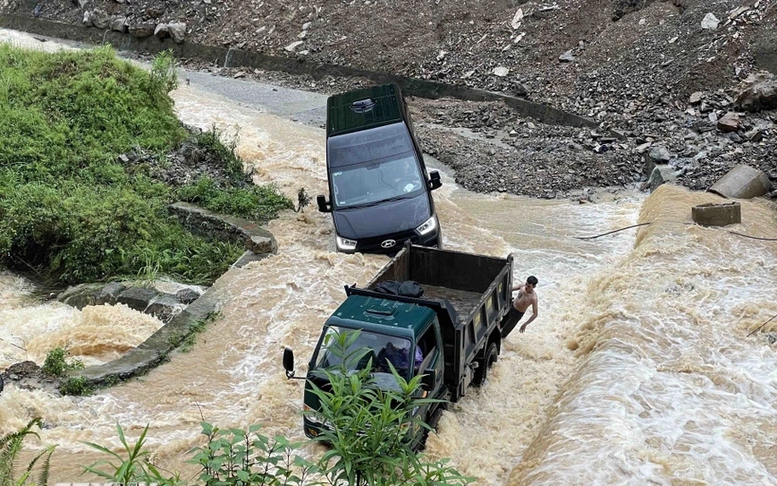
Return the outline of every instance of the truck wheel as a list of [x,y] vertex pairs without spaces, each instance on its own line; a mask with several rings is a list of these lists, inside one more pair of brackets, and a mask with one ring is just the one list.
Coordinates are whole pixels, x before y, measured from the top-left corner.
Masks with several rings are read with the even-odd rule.
[[478,359],[479,365],[475,372],[475,376],[473,380],[474,386],[482,386],[486,383],[488,376],[488,371],[496,362],[498,358],[498,347],[496,342],[492,342],[487,349],[483,359],[479,360]]

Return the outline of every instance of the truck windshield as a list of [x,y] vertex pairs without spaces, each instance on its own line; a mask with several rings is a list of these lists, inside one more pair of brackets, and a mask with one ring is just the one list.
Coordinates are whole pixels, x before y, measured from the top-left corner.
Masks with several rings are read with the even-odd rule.
[[342,208],[369,205],[385,200],[417,195],[421,192],[424,186],[417,155],[407,127],[401,122],[372,129],[329,138],[327,158],[329,166],[335,207]]
[[[412,344],[409,339],[385,335],[367,331],[360,331],[359,336],[345,352],[338,348],[338,334],[354,331],[333,326],[328,327],[320,348],[315,367],[320,369],[325,368],[338,367],[343,365],[343,356],[346,357],[345,367],[349,372],[364,369],[371,360],[373,372],[377,374],[390,374],[389,361],[395,367],[398,373],[407,379],[412,368],[420,363],[423,357],[419,360],[418,352],[415,353],[414,359],[411,359],[411,350]],[[366,349],[366,354],[358,360],[347,358],[362,349]]]

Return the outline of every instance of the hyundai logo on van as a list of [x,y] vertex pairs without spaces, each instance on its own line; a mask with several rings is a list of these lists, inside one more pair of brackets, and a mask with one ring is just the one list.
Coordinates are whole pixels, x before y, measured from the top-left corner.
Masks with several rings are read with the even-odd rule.
[[387,239],[389,240],[385,240],[381,243],[381,247],[385,249],[391,248],[395,246],[396,245],[396,241],[392,239]]

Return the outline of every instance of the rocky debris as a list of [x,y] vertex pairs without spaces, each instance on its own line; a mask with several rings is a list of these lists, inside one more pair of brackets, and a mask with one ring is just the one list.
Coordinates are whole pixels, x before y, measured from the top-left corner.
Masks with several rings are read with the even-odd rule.
[[117,16],[111,18],[109,25],[110,29],[114,31],[123,33],[127,32],[128,26],[126,17],[121,16]]
[[[192,127],[186,127],[190,133],[190,137],[173,150],[168,152],[162,157],[155,153],[145,151],[139,148],[135,148],[118,157],[118,162],[134,171],[144,173],[150,177],[174,186],[183,186],[194,182],[204,176],[211,178],[218,185],[226,184],[231,179],[228,173],[229,169],[219,155],[211,148],[196,143],[196,137],[202,134],[202,130]],[[251,184],[250,176],[246,176],[243,183],[247,185]]]
[[190,288],[186,288],[178,291],[175,295],[176,299],[180,302],[187,305],[193,302],[199,298],[201,294],[198,292]]
[[649,179],[648,177],[647,186],[652,194],[661,184],[676,182],[676,173],[674,169],[667,165],[657,165],[651,172]]
[[42,390],[54,394],[59,394],[58,391],[60,384],[60,380],[43,372],[41,368],[34,361],[24,361],[10,365],[4,372],[0,373],[0,382],[5,381],[7,386],[12,382],[16,388],[26,390]]
[[742,109],[753,112],[762,110],[777,109],[777,76],[771,73],[764,71],[750,74],[740,85],[738,89],[737,103]]
[[172,22],[167,24],[167,29],[171,38],[172,38],[174,42],[179,43],[184,42],[186,34],[186,24],[181,22]]
[[165,23],[160,23],[158,24],[157,24],[154,30],[153,35],[160,39],[165,39],[163,38],[169,37],[170,33],[168,25]]
[[[265,53],[354,67],[520,95],[597,121],[597,130],[562,129],[520,118],[499,103],[482,105],[455,101],[410,100],[411,108],[424,116],[424,146],[461,168],[456,177],[466,186],[478,190],[504,190],[521,194],[560,197],[594,184],[621,186],[647,181],[646,158],[654,147],[664,147],[672,156],[667,165],[676,170],[678,182],[694,189],[706,189],[738,163],[746,163],[769,174],[777,174],[775,113],[768,103],[751,112],[743,106],[756,106],[743,98],[740,106],[737,85],[756,71],[756,46],[767,67],[774,51],[773,26],[777,16],[773,0],[719,0],[714,3],[693,1],[615,0],[609,3],[617,11],[572,0],[528,1],[517,7],[514,3],[485,0],[475,10],[468,2],[409,0],[400,11],[387,2],[339,2],[293,5],[282,2],[249,2],[238,7],[222,0],[195,2],[161,2],[157,0],[135,0],[121,4],[110,2],[108,13],[92,10],[92,25],[123,15],[130,26],[153,21],[158,38],[167,34],[162,25],[185,21],[186,41],[259,51]],[[313,91],[332,93],[372,84],[359,78],[297,76],[187,61],[190,66],[228,77],[244,71],[245,77]],[[40,15],[78,24],[85,20],[84,13],[69,0],[50,0]],[[188,165],[174,160],[170,172],[149,162],[143,154],[135,154],[139,167],[182,182]],[[739,114],[739,127],[723,132],[718,126],[729,111]],[[9,9],[29,15],[29,7],[21,0],[12,0]],[[716,30],[701,28],[707,13],[719,19]],[[519,178],[503,183],[498,182],[509,170]],[[570,62],[559,61],[560,53],[568,53]],[[542,172],[532,170],[535,159]]]
[[131,35],[138,38],[145,38],[154,35],[157,25],[147,22],[129,26],[128,30]]

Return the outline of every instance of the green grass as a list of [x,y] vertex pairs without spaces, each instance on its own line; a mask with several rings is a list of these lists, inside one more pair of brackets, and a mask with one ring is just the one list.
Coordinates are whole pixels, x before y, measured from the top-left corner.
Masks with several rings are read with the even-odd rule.
[[0,264],[37,272],[42,280],[54,285],[137,277],[150,278],[162,274],[190,283],[209,284],[225,271],[245,250],[237,243],[214,242],[188,233],[167,211],[167,204],[183,198],[212,210],[265,222],[293,204],[273,187],[251,186],[232,147],[223,146],[216,130],[197,135],[194,143],[217,154],[229,178],[218,183],[203,177],[185,188],[172,188],[120,163],[119,155],[134,149],[161,155],[173,149],[189,136],[175,115],[168,91],[176,86],[172,57],[165,53],[155,60],[150,73],[117,58],[111,48],[48,54],[2,45],[0,49]]

